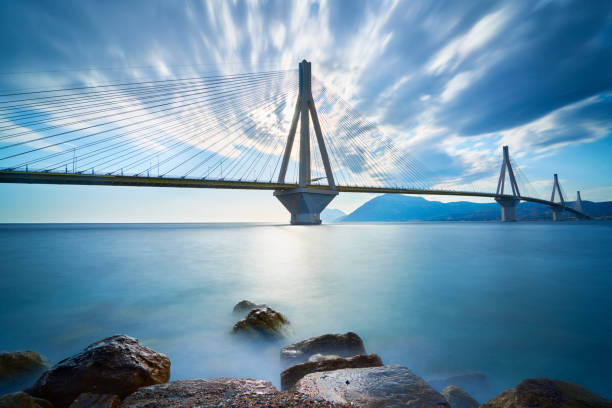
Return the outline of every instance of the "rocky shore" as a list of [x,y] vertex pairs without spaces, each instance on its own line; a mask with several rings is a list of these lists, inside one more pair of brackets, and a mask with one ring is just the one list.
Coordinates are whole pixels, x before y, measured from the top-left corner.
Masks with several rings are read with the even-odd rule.
[[[468,393],[474,384],[486,385],[486,380],[482,375],[462,376],[426,381],[405,367],[398,365],[386,365],[377,354],[368,354],[361,338],[354,332],[340,334],[325,334],[281,347],[278,354],[286,369],[280,373],[281,391],[277,390],[269,381],[246,378],[222,378],[182,380],[169,382],[171,363],[168,357],[140,344],[137,339],[124,335],[111,336],[89,345],[81,352],[50,367],[44,359],[32,351],[0,353],[0,384],[12,384],[35,375],[34,381],[21,391],[0,396],[0,408],[101,408],[264,407],[338,407],[487,408],[612,408],[612,401],[573,383],[541,378],[525,380],[486,402],[477,400],[478,395]],[[290,322],[287,317],[266,305],[243,301],[236,305],[233,312],[241,317],[231,330],[232,334],[250,341],[282,340],[290,331]]]

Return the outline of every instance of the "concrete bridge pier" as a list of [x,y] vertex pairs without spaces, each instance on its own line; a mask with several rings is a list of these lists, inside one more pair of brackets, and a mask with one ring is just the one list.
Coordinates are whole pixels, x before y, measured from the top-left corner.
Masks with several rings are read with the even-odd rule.
[[303,188],[299,187],[295,189],[285,190],[278,190],[274,192],[274,196],[278,199],[291,214],[291,219],[290,221],[292,225],[312,225],[321,224],[320,214],[329,203],[338,195],[338,191],[327,190],[312,188]]
[[496,198],[496,200],[501,207],[501,222],[512,222],[517,221],[516,210],[517,206],[521,199],[515,198]]
[[551,209],[553,213],[553,221],[559,221],[563,219],[563,209],[562,207],[554,206],[550,206]]

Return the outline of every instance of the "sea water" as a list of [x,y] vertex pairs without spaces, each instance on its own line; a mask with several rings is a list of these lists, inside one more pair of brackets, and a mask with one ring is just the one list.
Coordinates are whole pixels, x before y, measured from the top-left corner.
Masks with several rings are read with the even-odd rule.
[[485,374],[491,386],[491,397],[526,378],[545,377],[575,382],[610,398],[612,393],[612,222],[484,223],[422,223],[338,224],[303,226],[248,224],[37,224],[0,226],[0,350],[35,350],[54,363],[79,351],[90,343],[114,334],[128,334],[172,359],[171,379],[230,376],[266,379],[280,385],[279,343],[255,344],[234,338],[229,332],[239,317],[232,314],[233,305],[243,299],[267,304],[286,315],[291,322],[290,342],[321,334],[354,331],[363,338],[368,352],[378,353],[386,364],[401,364],[427,379],[474,372]]

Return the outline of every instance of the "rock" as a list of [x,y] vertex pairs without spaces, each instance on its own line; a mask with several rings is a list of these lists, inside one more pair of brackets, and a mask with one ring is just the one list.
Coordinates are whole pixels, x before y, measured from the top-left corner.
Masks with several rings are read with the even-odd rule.
[[21,391],[15,393],[7,394],[0,397],[0,408],[54,408],[52,404],[48,401],[41,399],[32,397],[26,393]]
[[458,387],[452,385],[443,389],[441,393],[446,399],[450,405],[450,408],[478,408],[480,405],[478,401],[473,398],[465,391]]
[[234,313],[238,313],[240,314],[249,312],[254,309],[267,307],[267,305],[263,304],[256,304],[250,301],[246,300],[242,300],[234,306],[233,311]]
[[8,352],[0,353],[0,381],[4,381],[11,380],[17,377],[24,375],[43,372],[48,366],[48,362],[42,358],[39,354],[33,351],[20,351],[16,352]]
[[60,362],[42,375],[35,384],[25,391],[32,395],[46,399],[52,402],[56,408],[66,408],[82,393],[91,392],[103,394],[117,394],[121,399],[135,391],[140,387],[167,382],[170,376],[170,361],[166,356],[139,344],[137,339],[123,335],[116,335],[91,344],[80,353]]
[[207,407],[216,406],[239,395],[278,393],[277,389],[268,381],[249,379],[219,378],[215,379],[198,379],[174,381],[169,383],[141,388],[123,400],[119,406],[121,408],[143,408],[147,407],[164,408],[194,407],[201,406]]
[[[281,374],[281,386],[283,391],[292,389],[298,381],[306,375],[311,373],[329,371],[348,368],[355,368],[376,367],[383,366],[382,361],[378,355],[373,354],[367,355],[360,355],[347,358],[336,357],[336,358],[323,359],[319,361],[311,361],[295,365],[285,370]],[[326,357],[319,354],[322,358]]]
[[481,373],[468,373],[466,374],[457,375],[444,378],[428,379],[427,381],[436,391],[441,391],[446,387],[452,385],[459,387],[467,392],[475,399],[480,402],[488,401],[494,394],[490,387],[487,379],[485,375]]
[[296,384],[295,389],[313,398],[321,398],[334,402],[344,404],[353,404],[363,408],[395,407],[406,406],[413,408],[437,408],[450,407],[443,396],[432,388],[422,379],[406,368],[398,365],[382,366],[383,367],[341,369],[333,371],[312,373],[305,376]]
[[280,313],[268,307],[251,310],[246,317],[235,324],[232,331],[233,334],[241,334],[252,338],[275,339],[285,337],[289,322],[286,317]]
[[68,408],[115,408],[119,406],[120,400],[117,395],[107,394],[81,393],[72,403]]
[[543,378],[529,379],[521,381],[517,386],[503,392],[486,403],[481,406],[484,408],[522,408],[527,407],[550,408],[577,408],[581,407],[590,408],[612,408],[612,400],[605,398],[594,393],[585,388],[573,383]]
[[322,361],[331,360],[342,358],[341,356],[337,355],[324,355],[319,353],[313,355],[308,358],[308,362],[318,362]]
[[335,354],[344,357],[349,357],[357,355],[366,354],[363,342],[359,336],[353,332],[349,332],[344,334],[326,334],[321,336],[315,337],[296,343],[285,346],[281,350],[281,359],[292,362],[293,364],[307,361],[309,357],[315,354]]

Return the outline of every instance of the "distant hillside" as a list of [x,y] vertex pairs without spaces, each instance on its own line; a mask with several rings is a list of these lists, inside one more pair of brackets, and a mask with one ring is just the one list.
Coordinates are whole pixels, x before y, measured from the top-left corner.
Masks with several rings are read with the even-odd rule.
[[346,216],[346,214],[342,211],[338,209],[332,208],[327,208],[321,213],[320,217],[323,222],[336,222],[341,221],[342,218]]
[[[500,206],[494,202],[490,203],[454,202],[445,203],[434,201],[429,201],[421,197],[387,194],[375,198],[367,202],[342,219],[343,222],[365,222],[384,221],[388,222],[417,220],[430,221],[472,221],[495,220],[500,219]],[[517,219],[522,220],[537,220],[552,219],[552,212],[547,206],[535,203],[521,202],[517,209]],[[597,203],[584,201],[585,212],[594,217],[612,216],[612,202],[605,202]]]

